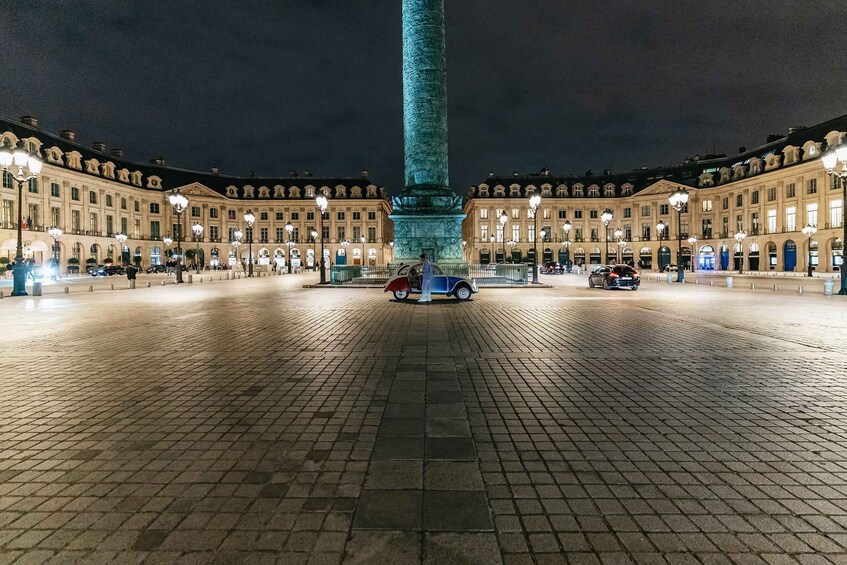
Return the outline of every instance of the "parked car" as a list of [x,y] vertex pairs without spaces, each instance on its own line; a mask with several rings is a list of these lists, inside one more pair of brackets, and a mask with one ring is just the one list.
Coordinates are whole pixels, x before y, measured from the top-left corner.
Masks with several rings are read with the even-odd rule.
[[166,273],[167,269],[166,265],[160,265],[152,265],[146,269],[146,273],[148,274],[159,273]]
[[539,267],[539,274],[561,274],[565,272],[564,266],[557,262],[552,261],[548,261]]
[[607,265],[605,266],[599,266],[589,274],[588,285],[592,288],[600,286],[607,290],[613,288],[629,288],[636,291],[640,285],[640,278],[639,274],[634,268],[624,265]]
[[125,268],[119,265],[108,264],[96,267],[92,267],[88,269],[89,275],[94,276],[106,276],[121,275],[125,274]]
[[[431,294],[436,295],[454,296],[461,301],[469,299],[472,294],[479,291],[475,280],[461,276],[447,275],[436,265],[432,263],[433,280]],[[421,281],[420,277],[421,263],[410,265],[402,265],[389,279],[384,288],[385,292],[391,291],[397,300],[406,300],[410,294],[419,294],[421,290]]]
[[669,264],[664,267],[663,271],[666,272],[676,272],[679,270],[678,269],[677,265],[673,264]]

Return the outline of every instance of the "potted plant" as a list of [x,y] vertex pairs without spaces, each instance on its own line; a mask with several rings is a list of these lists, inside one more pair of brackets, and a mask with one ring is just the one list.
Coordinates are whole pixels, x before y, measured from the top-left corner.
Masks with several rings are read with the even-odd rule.
[[7,270],[7,266],[10,261],[8,257],[0,257],[0,274],[4,274]]

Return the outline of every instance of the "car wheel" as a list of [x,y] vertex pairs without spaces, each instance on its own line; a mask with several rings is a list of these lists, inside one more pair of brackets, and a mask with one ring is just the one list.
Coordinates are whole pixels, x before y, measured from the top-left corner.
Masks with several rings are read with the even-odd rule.
[[591,288],[595,288],[595,285],[592,279],[589,276],[589,281],[588,281],[590,289]]
[[603,286],[604,290],[609,290],[610,288],[610,287],[606,279],[604,277]]
[[634,291],[637,291],[639,287],[638,286],[634,286],[630,288]]
[[396,300],[400,301],[404,300],[408,297],[409,293],[408,291],[404,290],[394,290],[393,294]]
[[455,295],[457,299],[461,301],[468,300],[471,295],[471,290],[466,286],[461,286],[455,291]]

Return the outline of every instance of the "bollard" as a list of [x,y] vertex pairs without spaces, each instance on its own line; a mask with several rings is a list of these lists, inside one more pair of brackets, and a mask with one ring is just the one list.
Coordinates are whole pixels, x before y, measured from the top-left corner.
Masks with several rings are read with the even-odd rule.
[[69,289],[70,291],[69,287],[65,287],[64,289],[64,293],[67,294],[69,294]]
[[0,291],[0,299],[3,299],[4,297],[4,295],[3,291]]
[[189,284],[193,284],[193,275],[189,274],[187,283]]
[[714,285],[714,281],[710,281],[710,286],[713,287]]
[[824,295],[827,296],[832,296],[833,294],[833,290],[834,284],[832,279],[829,279],[824,281]]
[[798,292],[799,294],[803,294],[803,287],[802,285],[798,287]]
[[226,280],[230,280],[230,273],[226,273]]
[[201,276],[199,279],[199,283],[202,283],[203,282],[203,278]]
[[670,272],[668,272],[667,275],[667,281],[668,283],[672,283],[673,281],[673,274]]
[[135,279],[131,279],[129,280],[128,281],[128,289],[135,289],[136,287],[136,281]]
[[149,288],[151,287],[151,282],[149,281],[146,283],[146,287]]
[[88,292],[93,292],[94,290],[93,285],[89,285],[88,290]]
[[751,290],[755,290],[755,284],[753,283],[751,283]]
[[32,295],[35,296],[41,296],[42,294],[42,283],[40,282],[33,282],[32,287]]
[[699,285],[699,279],[695,279],[695,285]]
[[110,284],[110,290],[114,290],[114,284]]
[[161,286],[165,286],[166,285],[166,281],[164,280],[161,281]]
[[776,284],[773,285],[773,290],[774,292],[778,291],[778,285]]
[[729,288],[733,288],[733,277],[726,277],[726,287]]

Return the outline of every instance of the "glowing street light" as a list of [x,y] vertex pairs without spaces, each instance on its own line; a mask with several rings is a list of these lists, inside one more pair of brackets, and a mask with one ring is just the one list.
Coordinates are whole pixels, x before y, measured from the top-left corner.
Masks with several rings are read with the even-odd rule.
[[194,234],[197,245],[196,252],[196,273],[199,275],[201,271],[201,260],[200,262],[201,254],[200,243],[204,229],[202,225],[198,223],[194,223],[192,226],[192,231]]
[[845,261],[845,246],[847,246],[847,144],[842,144],[824,154],[822,158],[822,161],[827,173],[839,179],[842,191],[841,222],[841,226],[843,231],[842,244],[841,264],[839,268],[841,284],[838,295],[847,295],[847,279],[844,272],[846,266]]
[[316,197],[316,204],[319,210],[320,216],[320,234],[321,238],[320,271],[320,284],[327,284],[325,267],[324,246],[324,235],[323,237],[324,229],[324,216],[328,207],[328,200],[326,196],[321,194]]
[[14,150],[8,145],[4,144],[0,149],[0,169],[8,173],[17,180],[18,187],[17,226],[16,252],[13,273],[13,287],[12,296],[26,296],[26,269],[23,256],[23,243],[22,234],[23,184],[31,179],[36,178],[41,171],[43,163],[36,153],[29,154],[26,150],[22,139]]
[[540,207],[542,199],[539,193],[534,193],[529,199],[529,203],[530,207],[533,211],[534,228],[533,233],[533,265],[532,284],[538,284],[538,278],[537,237],[538,229],[537,231],[538,210]]
[[176,255],[177,253],[176,270],[176,283],[183,283],[182,274],[182,251],[181,247],[182,239],[182,227],[181,216],[189,204],[187,197],[180,193],[179,190],[175,190],[167,197],[177,217],[177,229],[176,234],[177,242]]
[[285,225],[285,229],[288,235],[288,240],[287,244],[289,249],[287,271],[290,275],[292,271],[292,261],[291,252],[293,248],[293,243],[291,239],[294,227],[289,220]]
[[671,207],[677,211],[678,217],[677,230],[678,228],[678,243],[677,278],[677,282],[684,282],[684,270],[682,266],[682,241],[681,218],[681,212],[686,206],[689,199],[689,194],[687,190],[679,188],[669,196],[669,200]]
[[743,274],[743,268],[744,254],[742,241],[746,238],[746,233],[743,231],[738,231],[734,236],[734,237],[738,243],[740,251],[740,255],[739,266],[738,274]]
[[808,239],[808,245],[807,268],[807,277],[813,277],[812,268],[812,237],[817,233],[817,227],[808,223],[801,231]]

